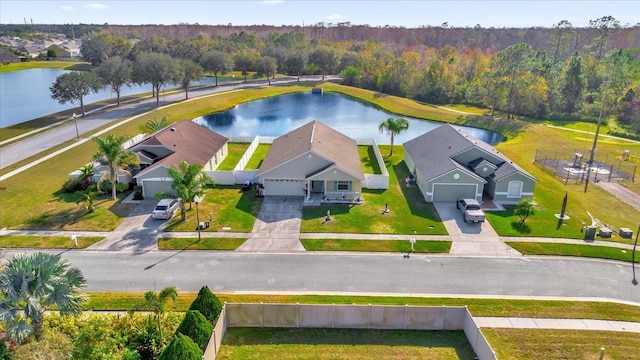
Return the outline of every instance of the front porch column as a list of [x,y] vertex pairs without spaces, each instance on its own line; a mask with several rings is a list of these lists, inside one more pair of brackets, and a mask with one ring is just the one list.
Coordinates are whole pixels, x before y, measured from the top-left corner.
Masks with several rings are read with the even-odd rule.
[[311,185],[310,180],[306,180],[306,188],[305,186],[306,192],[306,196],[307,200],[310,200],[311,198]]

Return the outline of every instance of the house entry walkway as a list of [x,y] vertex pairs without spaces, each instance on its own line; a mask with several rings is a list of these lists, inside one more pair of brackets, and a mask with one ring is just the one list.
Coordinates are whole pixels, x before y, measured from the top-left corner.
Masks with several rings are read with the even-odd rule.
[[304,196],[266,196],[263,201],[252,231],[247,241],[235,250],[237,251],[258,252],[286,252],[305,251],[300,241],[300,229]]

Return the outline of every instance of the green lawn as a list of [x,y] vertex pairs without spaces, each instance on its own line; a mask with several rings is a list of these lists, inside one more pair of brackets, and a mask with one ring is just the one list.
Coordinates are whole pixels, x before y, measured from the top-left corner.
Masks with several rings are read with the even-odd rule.
[[[389,146],[380,146],[389,175],[389,190],[375,190],[363,189],[362,195],[363,203],[359,205],[326,205],[314,207],[304,207],[303,214],[301,232],[314,233],[324,232],[335,233],[365,233],[398,234],[446,234],[446,231],[433,206],[425,202],[417,187],[407,188],[404,179],[409,175],[408,170],[403,160],[403,147],[394,145],[393,157],[388,157]],[[332,221],[324,222],[328,209],[331,213]],[[386,204],[390,213],[382,214]]]
[[[362,240],[340,239],[301,239],[302,244],[307,251],[349,251],[372,252],[396,252],[409,253],[411,249],[410,243],[406,240]],[[451,246],[451,241],[430,241],[418,240],[414,245],[414,253],[448,253]]]
[[248,143],[234,143],[228,142],[228,153],[224,160],[219,166],[216,170],[223,171],[232,171],[238,163],[248,148],[250,144]]
[[[560,147],[581,149],[584,144],[584,134],[536,125],[531,125],[518,136],[496,146],[497,149],[522,167],[537,179],[533,201],[537,203],[535,214],[527,219],[524,227],[518,226],[519,218],[513,215],[513,206],[502,212],[487,212],[487,218],[500,236],[527,236],[560,237],[582,239],[584,234],[580,232],[583,221],[589,225],[591,221],[585,211],[588,211],[603,222],[619,227],[636,228],[640,217],[640,212],[614,197],[595,184],[591,184],[586,194],[583,185],[570,181],[565,185],[560,179],[555,177],[544,168],[532,162],[535,157],[536,149],[555,149]],[[598,143],[598,151],[614,154],[621,154],[623,149],[630,149],[632,153],[640,153],[640,143],[633,144],[620,140],[601,138]],[[571,218],[560,223],[554,214],[560,213],[565,190],[568,194],[566,214]],[[631,243],[631,239],[624,239],[614,236],[611,241]]]
[[0,237],[0,248],[61,248],[75,248],[82,249],[101,241],[105,237],[86,237],[78,236],[77,241],[78,245],[74,246],[73,242],[70,237],[64,236],[16,236],[4,235]]
[[[611,247],[591,245],[583,245],[555,243],[527,242],[507,242],[506,244],[512,247],[518,251],[526,255],[545,255],[572,256],[598,258],[631,262],[632,260],[632,251],[628,250]],[[635,259],[635,263],[640,263],[640,253]]]
[[0,72],[5,72],[21,70],[36,68],[55,68],[71,70],[86,70],[88,66],[90,69],[89,63],[84,62],[62,61],[27,61],[29,62],[24,62],[4,64],[0,64]]
[[374,152],[374,147],[370,145],[360,145],[357,147],[359,152],[364,174],[382,174],[381,170]]
[[605,354],[604,359],[638,359],[638,349],[640,349],[640,337],[637,333],[625,332],[591,331],[540,329],[513,329],[483,328],[482,331],[494,350],[498,359],[503,360],[521,360],[538,359],[553,360],[576,359],[599,359],[600,348],[605,347]]
[[[255,191],[242,191],[239,186],[218,186],[208,189],[204,199],[198,206],[200,221],[208,221],[210,213],[214,219],[212,220],[209,228],[202,232],[221,231],[225,228],[229,228],[228,231],[239,232],[251,232],[262,202],[262,198],[255,197]],[[189,204],[186,204],[186,208],[187,220],[183,222],[179,211],[169,222],[165,230],[169,232],[178,231],[195,231],[197,224],[197,220],[195,204],[189,210]]]
[[197,238],[160,238],[158,241],[158,246],[160,250],[234,250],[244,243],[248,238],[202,238],[199,242]]
[[245,166],[245,170],[254,170],[259,169],[269,150],[272,144],[258,144],[258,146]]
[[368,359],[431,359],[435,360],[464,359],[474,359],[475,355],[463,331],[422,331],[398,330],[317,329],[248,328],[228,328],[217,358],[222,360],[251,359],[349,359],[357,360]]

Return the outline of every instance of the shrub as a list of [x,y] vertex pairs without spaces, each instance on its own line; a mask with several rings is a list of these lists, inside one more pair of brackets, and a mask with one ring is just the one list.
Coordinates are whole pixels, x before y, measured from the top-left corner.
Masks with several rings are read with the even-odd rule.
[[[105,181],[100,183],[100,192],[110,194],[112,190],[111,186],[111,182]],[[125,183],[116,183],[116,192],[119,193],[126,191],[129,189],[129,184]]]
[[190,306],[189,310],[198,310],[211,324],[215,324],[215,322],[219,316],[222,310],[222,305],[218,298],[211,292],[209,288],[205,284],[200,290],[196,298]]
[[74,193],[77,191],[83,191],[87,188],[88,184],[83,180],[79,178],[70,178],[64,183],[62,188],[65,193]]
[[166,347],[158,358],[158,360],[173,360],[177,359],[184,360],[201,360],[204,353],[192,339],[180,333],[176,333],[170,344]]
[[197,310],[191,310],[187,311],[183,320],[176,331],[176,332],[187,336],[193,340],[203,351],[205,350],[213,331],[213,327],[201,313]]

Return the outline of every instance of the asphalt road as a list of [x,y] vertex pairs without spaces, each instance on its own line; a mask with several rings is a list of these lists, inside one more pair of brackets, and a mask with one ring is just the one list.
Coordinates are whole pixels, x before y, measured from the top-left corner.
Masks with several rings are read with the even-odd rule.
[[87,278],[89,291],[145,291],[175,285],[180,291],[196,292],[203,284],[218,292],[305,292],[422,294],[567,297],[576,298],[606,298],[640,303],[640,286],[632,285],[632,268],[630,264],[586,259],[522,257],[514,258],[465,258],[446,256],[413,255],[407,259],[401,255],[379,254],[312,253],[296,254],[238,254],[223,252],[150,252],[136,255],[97,251],[68,251],[61,254],[81,270]]
[[[75,122],[70,121],[65,124],[0,148],[0,169],[8,167],[18,162],[40,153],[67,141],[77,138]],[[122,104],[118,107],[114,106],[102,111],[76,119],[77,126],[80,139],[85,134],[112,123],[119,119],[141,113],[146,111],[157,110],[155,98],[147,97],[144,101],[132,104]],[[268,84],[266,80],[259,80],[246,83],[221,84],[217,87],[211,86],[189,90],[189,98],[192,99],[197,97],[235,89],[264,86]],[[185,94],[183,90],[160,95],[160,107],[181,101],[185,99]],[[283,78],[270,81],[274,84],[279,84],[297,82],[297,78]],[[321,81],[321,75],[307,78],[301,78],[301,81]],[[324,80],[329,81],[339,79],[335,76],[326,76]]]

